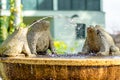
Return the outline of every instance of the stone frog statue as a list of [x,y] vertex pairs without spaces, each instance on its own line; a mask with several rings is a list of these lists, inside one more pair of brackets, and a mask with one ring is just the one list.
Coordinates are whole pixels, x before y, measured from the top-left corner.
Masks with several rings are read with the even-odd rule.
[[28,28],[22,28],[20,27],[14,31],[13,34],[12,34],[4,41],[0,47],[0,56],[13,57],[22,56],[26,57],[24,56],[28,57],[36,56],[32,54],[31,53],[31,52],[29,48],[27,40],[27,36]]
[[27,36],[28,44],[32,54],[36,54],[45,55],[46,54],[48,49],[53,53],[51,54],[56,54],[56,53],[53,42],[51,37],[50,30],[50,25],[49,21],[42,20],[35,23],[35,24],[31,26],[30,30],[28,31]]
[[79,53],[85,54],[89,54],[89,56],[92,52],[93,55],[119,55],[120,53],[119,49],[115,44],[112,38],[103,28],[98,25],[94,26],[96,27],[92,26],[88,27],[87,30],[87,35],[84,45],[82,49],[82,52],[78,53],[81,54]]

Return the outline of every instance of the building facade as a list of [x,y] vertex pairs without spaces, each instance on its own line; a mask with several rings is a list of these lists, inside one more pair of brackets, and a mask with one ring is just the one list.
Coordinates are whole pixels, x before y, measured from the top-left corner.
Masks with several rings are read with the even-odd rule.
[[[21,0],[21,2],[23,6],[23,17],[24,23],[29,24],[30,24],[35,20],[37,20],[43,17],[48,16],[50,17],[48,19],[51,23],[51,33],[53,37],[55,40],[59,40],[63,41],[68,45],[72,47],[77,47],[75,51],[80,51],[81,49],[86,36],[86,27],[88,27],[90,25],[96,25],[98,24],[102,26],[105,26],[105,12],[104,14],[102,7],[103,7],[102,3],[103,4],[102,0]],[[9,4],[9,0],[1,0],[3,4],[3,10],[1,14],[1,15],[5,15],[9,16],[10,15],[9,10],[10,6]]]

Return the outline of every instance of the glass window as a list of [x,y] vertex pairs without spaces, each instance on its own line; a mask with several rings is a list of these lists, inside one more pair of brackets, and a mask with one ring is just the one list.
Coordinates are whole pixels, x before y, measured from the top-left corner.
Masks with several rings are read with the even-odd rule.
[[22,0],[23,8],[23,10],[53,10],[53,0]]
[[[58,10],[91,10],[100,11],[100,0],[58,0]],[[23,5],[23,10],[53,10],[53,0],[21,0],[21,1]],[[10,7],[9,0],[7,0],[7,9],[11,8]]]
[[58,0],[58,10],[100,10],[100,0]]
[[38,0],[38,2],[37,6],[38,10],[53,10],[53,0]]
[[37,0],[22,0],[23,8],[23,10],[36,10],[37,8]]
[[58,0],[58,10],[71,10],[71,0]]
[[2,1],[0,0],[0,9],[2,9]]
[[72,10],[85,10],[85,0],[72,0]]
[[86,25],[84,24],[77,23],[76,30],[76,39],[86,38],[85,37],[85,35]]
[[100,9],[100,0],[87,0],[87,2],[86,6],[87,4],[86,9],[89,10],[95,10],[99,11]]

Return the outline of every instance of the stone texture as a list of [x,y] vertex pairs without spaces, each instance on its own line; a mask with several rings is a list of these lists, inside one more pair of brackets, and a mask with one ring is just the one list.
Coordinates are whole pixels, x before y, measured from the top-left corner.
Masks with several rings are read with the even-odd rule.
[[120,60],[119,58],[111,57],[105,58],[93,57],[89,57],[82,59],[68,58],[70,59],[62,58],[64,59],[58,58],[16,58],[13,57],[9,58],[0,58],[0,62],[3,64],[4,72],[8,79],[11,80],[119,80],[120,78]]

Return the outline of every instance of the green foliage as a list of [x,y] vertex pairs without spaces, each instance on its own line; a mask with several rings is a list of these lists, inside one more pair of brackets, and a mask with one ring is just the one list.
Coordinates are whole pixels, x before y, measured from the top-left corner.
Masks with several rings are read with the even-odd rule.
[[79,46],[78,42],[76,40],[71,46],[67,45],[64,41],[55,40],[54,43],[55,48],[57,53],[60,54],[66,54],[64,53],[68,51],[72,53],[76,52],[76,50]]
[[15,6],[15,0],[10,0],[10,14],[11,12],[9,19],[9,23],[8,32],[10,35],[13,31],[14,33],[15,28],[14,24],[15,16],[14,15],[16,11]]
[[[15,1],[18,1],[16,0],[9,0],[10,8],[10,16],[9,17],[5,16],[0,16],[0,44],[6,39],[8,35],[13,33],[16,27],[17,28],[18,26],[21,27],[26,27],[26,26],[23,22],[23,18],[21,15],[21,23],[19,25],[15,26],[15,22],[14,24],[15,20],[15,13],[17,13],[18,12],[16,7],[15,6]],[[21,8],[22,10],[22,5],[20,6]]]
[[[11,34],[14,32],[15,28],[23,26],[21,27],[25,27],[25,24],[23,22],[23,17],[22,16],[20,17],[21,21],[19,25],[15,25],[14,21],[15,23],[15,16],[16,18],[15,14],[19,13],[16,7],[15,8],[15,4],[17,0],[10,0],[10,13],[11,13],[9,18],[9,22],[8,33]],[[22,5],[20,6],[21,8],[22,11]]]
[[8,34],[7,30],[8,26],[8,17],[4,16],[0,16],[0,44],[7,38]]
[[61,41],[54,41],[54,45],[58,54],[64,54],[66,52],[67,48],[67,44],[65,42]]
[[25,28],[26,26],[26,24],[22,22],[22,24],[21,22],[19,26]]

